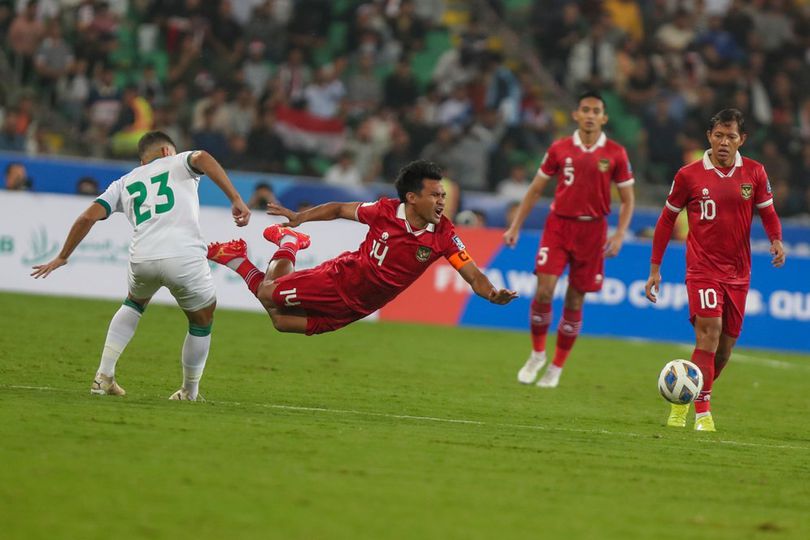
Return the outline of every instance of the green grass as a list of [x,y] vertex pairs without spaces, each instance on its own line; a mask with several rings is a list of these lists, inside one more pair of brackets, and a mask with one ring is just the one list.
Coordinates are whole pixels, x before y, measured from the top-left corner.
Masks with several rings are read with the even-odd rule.
[[180,381],[179,354],[187,323],[178,308],[150,306],[118,367],[118,380],[128,391],[126,398],[94,397],[87,393],[110,318],[118,307],[112,302],[0,294],[0,535],[3,539],[186,538],[374,539],[387,538],[487,539],[494,538],[677,538],[748,539],[810,538],[810,436],[807,422],[809,357],[745,351],[726,369],[715,390],[714,408],[718,434],[662,428],[668,408],[655,391],[657,373],[667,360],[689,354],[679,345],[580,339],[558,389],[552,391],[518,385],[514,377],[528,350],[526,334],[410,325],[358,323],[331,335],[309,338],[275,333],[265,315],[219,311],[203,387],[208,403],[167,402]]

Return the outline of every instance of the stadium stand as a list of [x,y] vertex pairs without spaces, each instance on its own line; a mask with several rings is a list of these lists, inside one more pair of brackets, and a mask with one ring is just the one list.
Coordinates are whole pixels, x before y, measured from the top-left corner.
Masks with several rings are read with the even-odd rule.
[[[776,195],[778,212],[785,216],[810,213],[810,98],[804,91],[810,81],[810,10],[806,2],[723,0],[703,2],[604,0],[533,2],[525,0],[110,0],[0,1],[0,151],[131,159],[138,136],[148,129],[166,130],[181,146],[208,149],[232,169],[322,178],[344,152],[350,152],[365,184],[387,181],[398,165],[419,156],[436,156],[461,189],[461,208],[486,212],[489,224],[503,223],[511,199],[477,194],[495,190],[518,164],[532,174],[550,141],[570,131],[568,116],[574,95],[584,87],[602,90],[611,119],[608,134],[631,149],[642,201],[658,203],[675,170],[703,148],[704,123],[716,108],[735,105],[748,115],[751,136],[746,154],[765,162]],[[475,209],[465,201],[497,200]]]

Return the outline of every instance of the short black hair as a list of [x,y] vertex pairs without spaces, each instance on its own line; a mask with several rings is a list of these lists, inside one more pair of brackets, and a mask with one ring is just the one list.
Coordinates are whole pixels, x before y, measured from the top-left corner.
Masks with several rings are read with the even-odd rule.
[[141,137],[138,143],[138,155],[141,160],[147,152],[155,146],[160,145],[168,144],[177,149],[176,145],[172,139],[166,134],[160,131],[150,131]]
[[410,163],[401,169],[396,179],[395,184],[399,198],[401,202],[406,202],[406,196],[408,192],[420,193],[423,188],[423,179],[439,180],[443,179],[442,168],[435,163],[424,160],[417,160]]
[[266,189],[272,192],[273,192],[273,189],[270,183],[263,181],[259,181],[254,187],[254,191],[258,191],[260,189]]
[[592,98],[597,99],[601,102],[603,106],[603,110],[607,110],[606,104],[602,95],[597,91],[593,90],[589,90],[580,94],[577,99],[577,108],[584,99]]
[[743,113],[739,110],[735,108],[729,108],[721,110],[710,119],[707,131],[712,132],[715,127],[719,124],[725,124],[736,123],[740,134],[744,134],[746,132],[745,127],[745,119]]

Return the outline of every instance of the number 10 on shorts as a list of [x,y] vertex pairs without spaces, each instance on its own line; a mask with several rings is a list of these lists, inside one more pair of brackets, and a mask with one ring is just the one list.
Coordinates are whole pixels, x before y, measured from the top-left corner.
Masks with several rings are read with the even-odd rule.
[[713,309],[717,307],[717,294],[714,288],[708,288],[706,289],[698,289],[699,299],[700,299],[701,309]]

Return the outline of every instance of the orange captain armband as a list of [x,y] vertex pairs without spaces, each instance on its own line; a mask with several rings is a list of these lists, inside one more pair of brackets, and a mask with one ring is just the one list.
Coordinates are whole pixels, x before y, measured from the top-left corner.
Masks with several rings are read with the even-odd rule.
[[447,258],[448,262],[457,270],[459,270],[468,263],[473,262],[472,257],[468,254],[466,250],[461,251],[457,252]]

